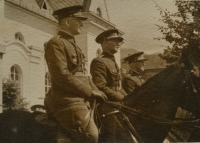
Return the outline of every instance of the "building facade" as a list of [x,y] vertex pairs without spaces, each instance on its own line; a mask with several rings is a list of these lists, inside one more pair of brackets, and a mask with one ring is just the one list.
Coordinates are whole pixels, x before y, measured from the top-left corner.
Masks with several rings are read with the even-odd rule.
[[[101,46],[94,41],[97,35],[107,29],[116,27],[113,23],[109,22],[109,15],[105,0],[1,0],[0,3],[0,76],[0,85],[2,88],[2,83],[9,79],[16,81],[19,85],[20,95],[27,102],[29,107],[36,104],[42,104],[46,93],[50,87],[50,82],[47,67],[44,58],[44,43],[57,34],[58,28],[58,23],[51,14],[54,10],[73,5],[83,5],[84,7],[83,15],[87,16],[88,20],[84,22],[84,26],[81,34],[76,37],[76,42],[82,50],[86,57],[88,70],[89,72],[90,61],[101,53]],[[0,94],[0,112],[2,112],[3,98],[2,94]],[[120,53],[118,53],[115,58],[120,66]],[[0,87],[0,93],[4,92]]]

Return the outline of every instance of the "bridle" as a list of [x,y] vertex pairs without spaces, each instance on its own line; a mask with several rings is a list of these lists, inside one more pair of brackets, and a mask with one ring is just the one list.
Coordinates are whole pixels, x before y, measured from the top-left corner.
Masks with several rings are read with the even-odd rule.
[[185,86],[186,90],[187,94],[188,94],[187,96],[189,96],[189,86],[190,85],[192,89],[192,92],[196,95],[200,97],[200,95],[198,91],[200,90],[200,87],[196,87],[192,78],[192,76],[196,76],[194,74],[194,70],[189,70],[191,71],[187,71],[183,72],[185,73],[185,78],[186,88]]
[[185,84],[186,98],[190,98],[191,94],[193,94],[193,95],[197,101],[197,102],[199,105],[198,109],[199,108],[200,110],[200,87],[198,87],[197,83],[195,83],[193,79],[195,78],[200,79],[199,69],[194,63],[188,55],[184,56],[188,59],[191,69],[187,69],[187,66],[183,63],[180,64],[182,69],[183,69],[185,78],[185,80],[183,81]]

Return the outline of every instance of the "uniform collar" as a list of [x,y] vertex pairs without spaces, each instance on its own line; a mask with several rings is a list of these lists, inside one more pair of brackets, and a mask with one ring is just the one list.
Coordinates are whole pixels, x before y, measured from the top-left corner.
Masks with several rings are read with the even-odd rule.
[[104,51],[102,53],[103,58],[104,57],[106,57],[114,61],[115,63],[115,59],[114,55]]
[[70,41],[71,42],[75,43],[75,39],[74,36],[65,31],[61,30],[59,30],[58,35],[62,36],[61,37],[66,39]]

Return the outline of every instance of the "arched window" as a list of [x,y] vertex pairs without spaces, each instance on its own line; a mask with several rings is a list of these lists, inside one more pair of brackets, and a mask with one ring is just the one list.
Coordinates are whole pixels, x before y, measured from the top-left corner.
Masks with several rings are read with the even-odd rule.
[[23,43],[25,43],[25,41],[23,36],[20,32],[16,32],[18,33],[15,33],[15,39],[21,41]]
[[97,14],[98,16],[102,17],[102,13],[100,8],[98,6],[97,10]]
[[18,81],[19,81],[20,77],[20,74],[18,69],[17,66],[15,66],[15,65],[11,67],[10,72],[11,80]]
[[22,77],[21,72],[22,74],[20,67],[17,65],[13,65],[10,69],[10,75],[9,79],[4,78],[3,81],[3,94],[2,92],[3,98],[3,111],[5,111],[9,109],[23,109],[27,108],[28,102],[27,104],[24,100],[23,102],[24,97],[23,99],[21,92],[22,88],[21,85]]
[[45,75],[45,94],[47,94],[51,86],[51,81],[49,72],[48,71]]
[[22,74],[20,67],[17,65],[13,65],[10,69],[10,79],[16,84],[19,89],[18,90],[20,96],[21,94],[22,86],[21,88],[22,82],[22,76],[21,72]]

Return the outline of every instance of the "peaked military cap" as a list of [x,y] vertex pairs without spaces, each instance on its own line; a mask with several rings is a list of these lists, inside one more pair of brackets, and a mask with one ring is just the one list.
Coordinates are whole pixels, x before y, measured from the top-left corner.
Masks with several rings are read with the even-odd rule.
[[83,6],[81,5],[74,5],[76,6],[67,7],[60,9],[57,10],[53,12],[53,15],[58,21],[63,19],[64,18],[69,17],[73,17],[78,18],[82,20],[87,20],[87,17],[84,17],[81,12],[81,11],[83,8]]
[[141,61],[145,61],[149,59],[145,58],[144,58],[143,54],[145,53],[143,52],[139,52],[135,53],[125,58],[124,57],[124,61],[132,62]]
[[108,30],[107,30],[101,33],[96,37],[95,41],[100,44],[104,41],[107,40],[114,39],[118,39],[120,43],[121,42],[124,40],[123,38],[119,36],[119,31],[116,29],[110,29]]

